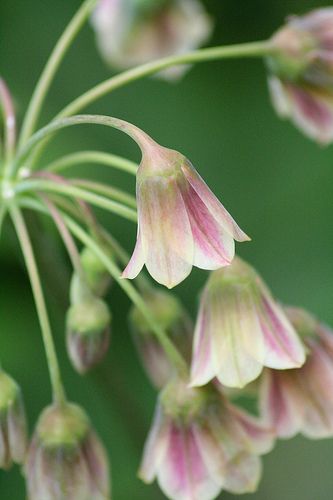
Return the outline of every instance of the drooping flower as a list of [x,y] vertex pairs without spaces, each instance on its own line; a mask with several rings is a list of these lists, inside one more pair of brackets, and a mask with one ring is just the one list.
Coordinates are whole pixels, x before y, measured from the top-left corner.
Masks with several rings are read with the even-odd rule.
[[149,272],[156,281],[170,288],[174,287],[188,276],[193,266],[210,270],[219,268],[230,264],[234,256],[234,241],[245,241],[249,239],[214,195],[187,159],[180,153],[160,146],[149,138],[143,146],[142,160],[137,173],[138,230],[136,247],[130,261],[123,274],[124,278],[135,278],[145,264]]
[[265,422],[274,429],[280,438],[290,438],[299,432],[310,438],[333,437],[333,331],[321,324],[314,318],[304,311],[299,309],[289,308],[287,312],[290,319],[302,337],[308,349],[309,354],[305,363],[301,368],[283,371],[271,370],[266,369],[263,374],[260,390],[260,406],[262,415]]
[[199,313],[195,329],[191,373],[191,385],[200,386],[205,384],[215,377],[224,385],[230,387],[242,387],[258,377],[265,366],[278,369],[292,368],[301,366],[305,360],[304,348],[295,330],[279,304],[275,301],[267,287],[254,269],[237,257],[229,267],[212,272],[201,297]]
[[72,363],[76,370],[82,374],[87,372],[102,360],[106,353],[110,342],[110,332],[111,314],[107,305],[104,301],[88,294],[85,300],[72,304],[68,310],[66,319],[67,327],[66,336],[68,353]]
[[215,498],[222,489],[235,493],[242,493],[255,491],[261,475],[261,463],[259,455],[268,452],[273,444],[273,434],[261,425],[258,420],[232,405],[213,386],[197,389],[189,388],[186,384],[178,380],[174,380],[162,392],[159,399],[152,427],[147,439],[139,475],[145,482],[150,483],[156,478],[162,490],[168,498],[176,500],[210,500]]
[[294,16],[288,19],[288,23],[273,36],[272,41],[274,52],[267,60],[272,74],[269,79],[269,85],[273,103],[277,112],[281,117],[290,118],[298,128],[311,138],[323,143],[330,143],[333,139],[333,7],[328,7],[312,11],[307,15],[300,17]]
[[0,468],[9,469],[13,462],[20,464],[24,461],[27,445],[27,425],[21,389],[13,379],[1,369],[0,372]]
[[[158,325],[161,327],[178,349],[186,361],[190,362],[193,333],[194,328],[190,317],[177,297],[168,292],[157,289],[151,289],[142,295],[146,304]],[[139,308],[132,306],[129,317],[130,327],[134,337],[134,341],[145,369],[150,379],[157,388],[163,388],[174,374],[174,369],[157,339],[149,324]]]
[[62,499],[81,500],[106,500],[110,499],[108,472],[108,464],[105,452],[102,445],[90,425],[89,419],[82,409],[75,405],[69,403],[62,406],[53,405],[45,409],[40,417],[29,449],[25,471],[27,479],[28,492],[29,500],[58,500]]
[[[92,19],[96,33],[98,45],[102,55],[107,63],[114,67],[124,69],[167,56],[181,54],[196,48],[203,44],[209,37],[212,31],[212,22],[199,0],[149,0],[141,3],[134,0],[100,0]],[[184,66],[164,70],[160,75],[167,78],[180,76],[184,71]]]

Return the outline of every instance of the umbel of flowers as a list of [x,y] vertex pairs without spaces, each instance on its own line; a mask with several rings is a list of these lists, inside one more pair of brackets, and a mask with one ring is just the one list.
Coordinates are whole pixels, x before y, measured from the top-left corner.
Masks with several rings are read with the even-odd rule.
[[[194,50],[208,38],[213,23],[198,0],[85,0],[61,36],[36,86],[18,136],[13,100],[5,81],[0,78],[0,233],[10,219],[18,237],[35,302],[50,376],[52,401],[40,414],[30,445],[21,390],[13,378],[0,368],[0,467],[8,470],[13,463],[23,465],[29,500],[104,500],[111,499],[108,458],[83,408],[67,400],[37,261],[24,210],[52,218],[72,263],[72,276],[68,291],[68,306],[64,324],[68,354],[75,371],[84,375],[105,359],[110,339],[111,315],[109,290],[112,283],[119,285],[133,303],[128,319],[137,350],[149,379],[159,392],[153,423],[145,444],[139,475],[147,484],[156,480],[167,497],[176,500],[214,500],[223,490],[236,494],[256,491],[262,472],[261,456],[271,450],[276,438],[289,438],[300,432],[311,439],[333,436],[333,331],[305,311],[281,305],[255,269],[235,255],[235,243],[250,240],[183,154],[160,145],[135,125],[109,116],[77,114],[86,106],[123,85],[149,75],[178,76],[193,63],[233,57],[264,57],[269,70],[269,84],[275,108],[281,116],[289,117],[307,136],[325,144],[333,140],[332,75],[333,47],[333,8],[323,8],[300,17],[293,17],[267,41]],[[113,66],[130,68],[96,86],[70,103],[46,127],[37,127],[44,100],[64,55],[82,26],[91,17],[101,55]],[[39,160],[53,135],[64,128],[85,124],[104,125],[124,132],[136,142],[141,151],[140,165],[105,151],[78,151],[47,163]],[[136,196],[101,182],[73,177],[66,169],[83,163],[102,164],[136,176]],[[202,291],[195,323],[177,296],[153,284],[150,278],[170,289],[187,279],[193,266],[211,272]],[[114,236],[99,221],[93,207],[102,208],[137,225],[136,243],[131,258]],[[231,395],[242,395],[250,384],[258,404],[257,417],[231,401]],[[145,265],[149,275],[141,273]]]

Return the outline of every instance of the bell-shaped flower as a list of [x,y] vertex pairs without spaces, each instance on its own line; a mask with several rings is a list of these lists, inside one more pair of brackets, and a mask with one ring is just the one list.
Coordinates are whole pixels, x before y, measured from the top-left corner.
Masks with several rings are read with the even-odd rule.
[[20,464],[24,462],[27,445],[27,425],[25,412],[21,390],[15,381],[7,374],[2,370],[0,370],[0,468],[9,469],[13,462]]
[[271,73],[269,80],[269,86],[273,103],[280,117],[290,118],[305,134],[321,143],[330,143],[333,139],[333,7],[328,7],[312,11],[305,16],[288,18],[288,22],[272,38],[273,53],[268,59],[268,63]]
[[302,337],[308,349],[308,356],[306,362],[301,368],[283,371],[272,370],[266,369],[263,374],[260,389],[260,407],[262,416],[267,425],[275,429],[277,436],[281,438],[289,438],[299,433],[313,439],[333,436],[333,331],[321,324],[314,318],[304,311],[297,309],[288,309],[287,314]]
[[[212,23],[210,18],[199,0],[147,0],[141,3],[134,0],[100,0],[92,18],[92,22],[96,33],[97,43],[103,57],[110,66],[125,69],[167,56],[182,54],[200,46],[208,39],[212,31]],[[166,78],[180,77],[186,67],[180,66],[165,70],[159,74]]]
[[165,148],[146,138],[146,142],[141,144],[142,152],[142,160],[137,173],[137,186],[138,224],[137,243],[131,259],[123,274],[123,278],[135,278],[145,264],[149,272],[156,281],[170,288],[184,280],[190,273],[193,265],[203,269],[213,270],[230,264],[234,256],[234,240],[245,241],[249,239],[214,195],[187,159],[176,151]]
[[163,391],[160,395],[152,427],[146,442],[139,475],[145,482],[150,483],[156,478],[160,487],[168,498],[176,500],[210,500],[216,498],[222,489],[235,493],[255,492],[261,475],[261,462],[259,455],[268,452],[273,446],[273,433],[261,425],[260,421],[229,403],[213,385],[197,389],[189,388],[185,383],[174,379]]
[[81,408],[73,404],[66,403],[63,407],[54,405],[45,409],[40,417],[29,449],[25,471],[26,474],[29,500],[58,500],[62,499],[81,500],[106,500],[110,499],[108,472],[108,463],[104,449],[95,433],[92,429],[88,418]]
[[229,267],[215,271],[211,275],[203,291],[195,329],[191,373],[191,385],[200,386],[205,384],[215,377],[224,385],[230,387],[243,387],[258,377],[265,366],[278,369],[296,368],[305,362],[305,350],[295,330],[281,307],[274,299],[266,286],[255,270],[239,258],[235,258],[233,263]]
[[[151,288],[142,295],[145,302],[156,322],[174,344],[187,362],[190,363],[194,327],[188,314],[177,297],[169,292],[159,289]],[[137,349],[143,365],[150,379],[155,386],[160,389],[164,387],[174,375],[174,368],[167,357],[150,324],[139,308],[133,306],[130,311],[129,320],[130,326]]]

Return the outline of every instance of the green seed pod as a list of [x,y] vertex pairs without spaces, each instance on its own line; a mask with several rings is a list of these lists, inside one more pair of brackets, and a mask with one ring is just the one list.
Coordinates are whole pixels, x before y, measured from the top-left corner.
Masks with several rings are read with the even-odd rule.
[[20,388],[14,380],[4,372],[0,370],[0,468],[8,469],[12,464],[12,462],[19,463],[23,463],[27,445],[27,426],[23,400]]
[[108,471],[108,461],[103,447],[91,426],[88,417],[80,407],[69,403],[61,406],[53,405],[45,409],[39,419],[28,453],[25,472],[27,481],[29,500],[56,500],[60,499],[83,500],[105,500],[110,499]]
[[69,309],[67,313],[67,332],[66,334],[68,354],[75,369],[82,374],[88,371],[102,360],[109,346],[110,332],[111,314],[105,302],[100,299],[91,296],[90,299],[82,302],[73,304]]

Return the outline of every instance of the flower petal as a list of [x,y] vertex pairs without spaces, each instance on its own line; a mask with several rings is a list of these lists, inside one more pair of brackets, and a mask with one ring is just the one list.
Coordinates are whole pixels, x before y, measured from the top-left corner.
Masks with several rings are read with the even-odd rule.
[[149,272],[156,281],[170,288],[184,280],[190,273],[193,262],[193,239],[190,224],[183,199],[181,195],[176,176],[149,176],[138,183],[137,194],[142,246],[146,259],[146,265]]
[[134,251],[130,260],[127,266],[123,272],[121,276],[122,278],[133,279],[139,274],[145,262],[145,257],[142,245],[140,232],[139,228],[138,228],[136,245]]
[[214,218],[224,231],[228,232],[236,241],[248,241],[250,238],[242,231],[228,212],[223,206],[188,160],[181,167],[184,174],[190,184]]
[[224,488],[226,490],[235,494],[240,494],[254,492],[257,488],[261,477],[262,469],[261,461],[258,456],[247,453],[240,453],[228,464],[228,471]]
[[184,202],[185,202],[192,230],[194,241],[194,265],[200,268],[210,270],[216,269],[230,264],[234,256],[235,248],[233,237],[220,225],[210,212],[204,203],[193,188],[190,185],[188,191],[183,193]]

